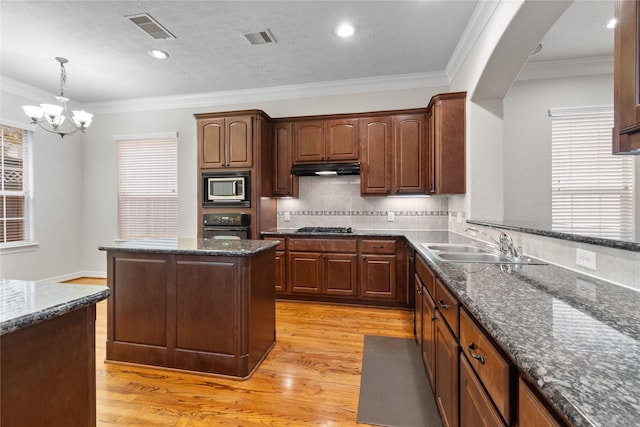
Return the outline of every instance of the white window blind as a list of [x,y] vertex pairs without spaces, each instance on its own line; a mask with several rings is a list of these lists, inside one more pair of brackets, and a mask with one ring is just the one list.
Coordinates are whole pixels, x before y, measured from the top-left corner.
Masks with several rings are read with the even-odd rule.
[[30,184],[31,170],[31,157],[30,153],[32,132],[21,128],[4,125],[0,125],[0,174],[2,178],[0,185],[0,246],[14,246],[19,244],[30,243],[32,239],[31,233],[30,220],[32,216],[31,209],[31,188]]
[[627,156],[615,156],[611,154],[612,146],[613,107],[587,107],[589,108],[553,109],[549,111],[552,122],[552,228],[556,231],[600,237],[610,239],[630,239],[633,235],[633,160]]
[[159,238],[178,237],[177,138],[145,137],[136,138],[122,136],[117,138],[118,198],[118,239]]

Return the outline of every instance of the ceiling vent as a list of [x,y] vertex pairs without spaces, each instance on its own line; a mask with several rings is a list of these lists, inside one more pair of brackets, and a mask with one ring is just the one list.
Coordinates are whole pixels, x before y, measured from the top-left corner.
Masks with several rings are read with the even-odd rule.
[[149,15],[145,13],[135,15],[127,16],[127,20],[128,19],[143,31],[154,39],[175,39],[176,37],[172,34],[160,24]]
[[269,29],[265,29],[267,30],[262,31],[247,33],[243,34],[248,41],[252,45],[256,45],[272,43],[277,43],[277,41]]

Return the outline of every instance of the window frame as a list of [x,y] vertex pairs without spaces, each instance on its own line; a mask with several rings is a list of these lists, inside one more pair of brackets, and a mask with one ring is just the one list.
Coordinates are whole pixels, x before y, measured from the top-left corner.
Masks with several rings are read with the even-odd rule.
[[[23,165],[22,169],[23,177],[23,186],[22,193],[24,194],[23,215],[23,239],[19,241],[4,242],[0,242],[0,254],[6,254],[23,252],[35,250],[38,245],[35,239],[34,232],[35,228],[34,223],[35,214],[34,209],[34,167],[33,156],[34,146],[35,126],[0,118],[0,126],[20,129],[24,131],[23,142],[24,146],[23,151]],[[5,193],[0,186],[0,195]]]

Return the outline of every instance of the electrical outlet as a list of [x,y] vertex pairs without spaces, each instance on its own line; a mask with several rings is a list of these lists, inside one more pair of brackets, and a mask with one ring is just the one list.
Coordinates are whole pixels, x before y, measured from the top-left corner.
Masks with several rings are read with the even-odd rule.
[[285,211],[284,214],[284,220],[285,222],[289,222],[291,220],[290,213],[291,212]]
[[387,221],[390,222],[394,222],[394,216],[395,218],[394,211],[388,211],[387,214]]
[[596,252],[587,251],[582,249],[576,249],[576,263],[577,265],[596,271]]

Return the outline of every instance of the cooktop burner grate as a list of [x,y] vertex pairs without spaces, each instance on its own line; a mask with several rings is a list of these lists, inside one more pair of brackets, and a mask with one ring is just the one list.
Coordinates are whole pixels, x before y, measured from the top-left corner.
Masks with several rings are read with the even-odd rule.
[[296,230],[297,232],[306,233],[352,233],[353,231],[351,227],[303,227]]

